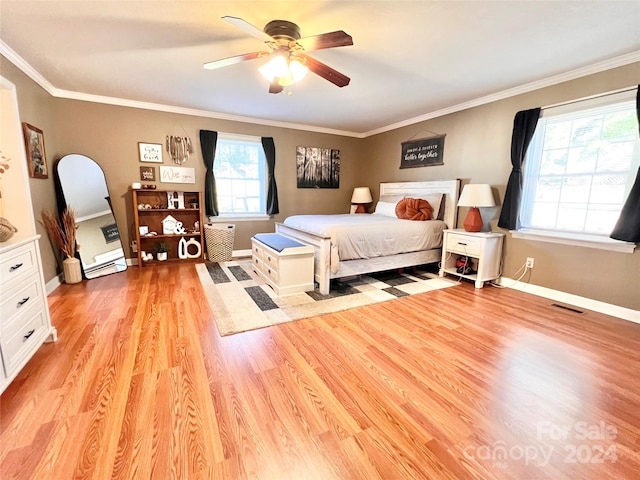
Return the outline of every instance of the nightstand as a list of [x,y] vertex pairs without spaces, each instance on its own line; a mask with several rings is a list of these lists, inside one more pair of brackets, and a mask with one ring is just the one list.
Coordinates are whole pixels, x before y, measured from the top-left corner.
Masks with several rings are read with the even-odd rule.
[[[441,267],[439,273],[441,277],[447,274],[473,280],[476,288],[482,288],[485,281],[493,280],[499,277],[501,265],[504,234],[495,232],[468,232],[463,229],[444,230]],[[459,256],[468,257],[476,273],[463,274],[457,273],[456,262]]]

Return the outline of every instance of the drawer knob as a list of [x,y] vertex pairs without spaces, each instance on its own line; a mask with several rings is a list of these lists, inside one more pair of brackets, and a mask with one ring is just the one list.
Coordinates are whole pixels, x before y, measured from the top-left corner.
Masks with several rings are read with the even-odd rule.
[[24,341],[28,340],[33,334],[35,331],[35,329],[31,329],[25,336],[24,334],[23,341]]
[[17,308],[19,308],[23,306],[23,305],[29,301],[30,297],[26,297],[17,303]]
[[459,245],[463,245],[466,246],[467,244],[468,243],[458,242]]
[[11,267],[10,266],[9,272],[13,272],[23,266],[23,263],[19,263],[15,265]]

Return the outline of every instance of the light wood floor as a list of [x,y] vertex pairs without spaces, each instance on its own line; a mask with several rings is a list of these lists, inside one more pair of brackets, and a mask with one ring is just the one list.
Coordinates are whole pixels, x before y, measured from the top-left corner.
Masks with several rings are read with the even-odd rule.
[[474,289],[470,284],[223,338],[218,334],[196,276],[193,264],[137,269],[75,285],[63,285],[50,296],[52,319],[59,332],[59,342],[44,345],[0,399],[0,479],[13,479],[262,479],[277,480],[386,479],[633,479],[640,473],[640,325],[589,312],[581,315],[550,306],[551,301],[507,289]]

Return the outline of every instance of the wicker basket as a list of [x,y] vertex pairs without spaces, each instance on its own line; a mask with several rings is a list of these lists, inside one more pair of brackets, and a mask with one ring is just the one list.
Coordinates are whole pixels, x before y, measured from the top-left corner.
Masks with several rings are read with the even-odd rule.
[[9,240],[18,230],[6,219],[0,217],[0,242],[4,242]]
[[204,230],[207,247],[207,254],[209,261],[218,262],[230,261],[232,256],[235,232],[235,225],[231,224],[210,224],[204,226]]

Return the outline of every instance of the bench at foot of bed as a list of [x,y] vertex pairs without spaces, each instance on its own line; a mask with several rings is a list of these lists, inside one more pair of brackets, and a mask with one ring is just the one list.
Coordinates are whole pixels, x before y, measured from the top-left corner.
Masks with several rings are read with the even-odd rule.
[[314,251],[313,247],[276,233],[256,234],[252,239],[252,263],[255,273],[280,296],[314,290]]

